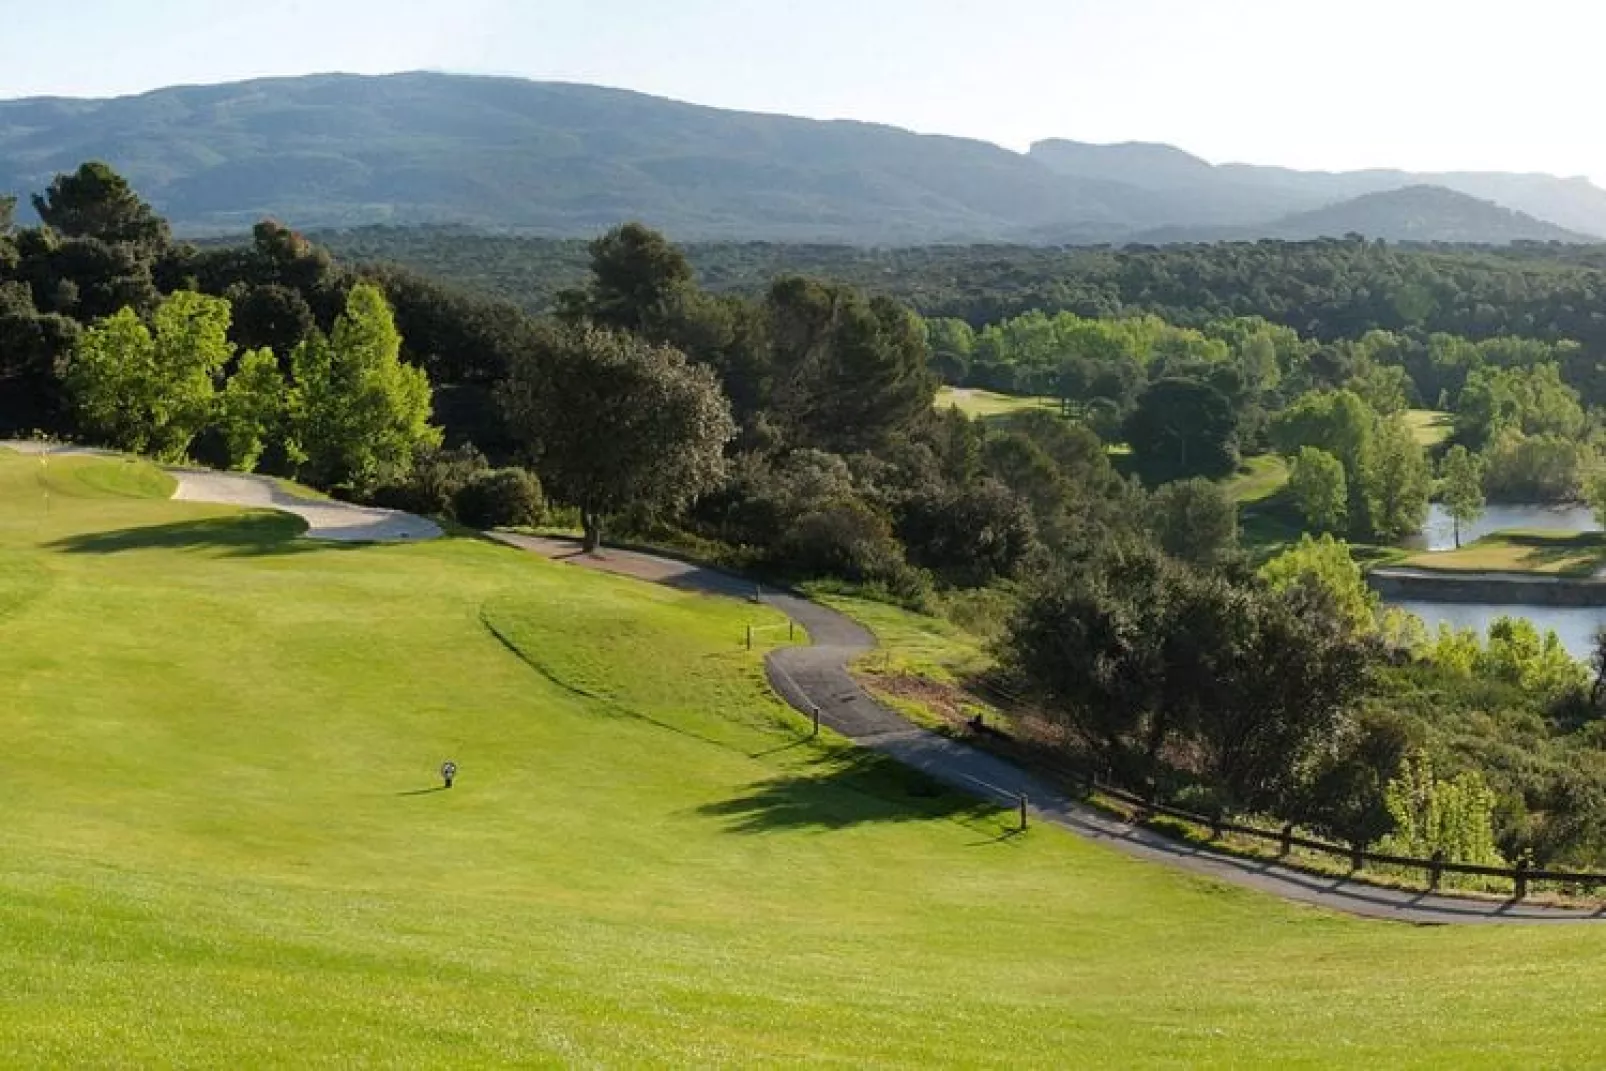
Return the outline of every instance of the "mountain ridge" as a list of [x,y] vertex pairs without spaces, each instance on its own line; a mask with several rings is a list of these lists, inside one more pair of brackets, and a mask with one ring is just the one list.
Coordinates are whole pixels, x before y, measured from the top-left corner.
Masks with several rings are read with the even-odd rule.
[[[1107,146],[1050,139],[1021,154],[978,139],[915,133],[889,124],[857,120],[816,120],[673,101],[627,89],[501,77],[414,72],[379,76],[324,74],[166,88],[115,98],[36,97],[0,102],[0,191],[27,195],[87,159],[103,159],[125,174],[184,234],[239,232],[266,215],[306,228],[399,224],[456,224],[490,230],[562,237],[591,235],[626,218],[640,218],[684,240],[837,241],[865,245],[908,245],[938,242],[1124,242],[1168,228],[1267,228],[1285,217],[1410,181],[1407,172],[1314,174],[1253,165],[1213,165],[1174,146],[1136,142]],[[1585,182],[1564,199],[1553,193],[1559,179],[1498,173],[1452,173],[1461,190],[1577,232],[1606,235],[1606,193]],[[1469,240],[1502,241],[1498,226]],[[1548,197],[1557,212],[1531,210]]]

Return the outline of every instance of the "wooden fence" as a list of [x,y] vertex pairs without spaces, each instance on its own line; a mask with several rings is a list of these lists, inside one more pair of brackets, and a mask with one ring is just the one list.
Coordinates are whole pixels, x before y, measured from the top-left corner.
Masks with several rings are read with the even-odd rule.
[[1290,824],[1278,830],[1269,830],[1192,812],[1146,800],[1140,796],[1090,777],[1086,784],[1100,793],[1139,808],[1146,813],[1168,816],[1210,829],[1216,839],[1227,833],[1254,838],[1277,844],[1281,855],[1286,856],[1296,847],[1344,859],[1354,872],[1370,865],[1422,871],[1430,891],[1439,889],[1444,875],[1453,874],[1510,881],[1514,899],[1521,900],[1527,896],[1532,883],[1538,882],[1577,887],[1587,896],[1606,884],[1606,874],[1532,869],[1520,860],[1516,867],[1497,867],[1449,862],[1440,857],[1426,859],[1373,852],[1358,846],[1343,846],[1296,834]]
[[[1295,847],[1345,860],[1352,872],[1372,865],[1421,872],[1430,891],[1440,889],[1444,875],[1461,875],[1509,882],[1515,900],[1525,899],[1534,883],[1574,887],[1586,896],[1606,887],[1606,874],[1536,869],[1521,861],[1514,867],[1497,867],[1451,862],[1440,857],[1427,859],[1374,852],[1359,846],[1336,844],[1297,834],[1292,824],[1273,830],[1242,824],[1217,816],[1204,815],[1161,804],[1083,772],[1078,773],[1087,789],[1134,806],[1149,814],[1167,816],[1211,830],[1214,839],[1228,833],[1276,844],[1281,858],[1288,856]],[[995,678],[971,682],[972,691],[1002,707],[1019,713],[1029,707],[1020,695]]]

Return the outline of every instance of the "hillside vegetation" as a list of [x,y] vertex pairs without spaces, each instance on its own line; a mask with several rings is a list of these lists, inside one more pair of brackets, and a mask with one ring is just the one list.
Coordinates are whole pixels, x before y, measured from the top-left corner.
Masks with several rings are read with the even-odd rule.
[[[0,191],[31,190],[85,159],[102,159],[131,178],[184,233],[238,231],[269,215],[306,227],[398,223],[452,223],[561,236],[585,236],[629,218],[640,218],[676,237],[845,241],[861,245],[957,241],[1076,242],[1146,240],[1160,228],[1248,226],[1252,237],[1272,236],[1281,217],[1413,185],[1435,184],[1453,203],[1422,205],[1405,237],[1505,242],[1516,238],[1606,235],[1606,193],[1581,180],[1494,173],[1426,176],[1395,172],[1320,175],[1269,169],[1214,168],[1165,145],[1146,153],[1119,146],[1038,146],[1028,155],[977,140],[927,135],[873,123],[813,120],[722,110],[595,86],[413,72],[379,77],[326,75],[171,88],[113,100],[27,99],[0,103]],[[1398,218],[1361,200],[1319,233],[1397,237]],[[1536,216],[1533,224],[1514,228],[1503,214],[1456,204],[1450,191]]]
[[[736,637],[762,611],[550,564],[467,538],[413,546],[337,548],[297,542],[293,520],[152,498],[160,478],[134,464],[0,457],[0,653],[9,772],[0,785],[0,965],[10,982],[0,1010],[0,1059],[9,1065],[517,1062],[780,1064],[807,1058],[892,1065],[1097,1063],[1547,1064],[1592,1061],[1604,936],[1597,930],[1486,927],[1449,931],[1340,920],[1154,868],[1044,828],[1016,838],[988,811],[832,744],[806,744]],[[448,756],[461,765],[456,788],[433,792],[435,767]]]

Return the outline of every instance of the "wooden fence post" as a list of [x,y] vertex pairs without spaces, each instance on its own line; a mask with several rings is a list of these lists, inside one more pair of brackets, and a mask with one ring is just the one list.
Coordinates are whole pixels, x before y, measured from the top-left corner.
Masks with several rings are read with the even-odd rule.
[[1292,845],[1291,840],[1294,826],[1292,822],[1284,824],[1281,831],[1280,854],[1283,858],[1287,856],[1291,853]]
[[1521,900],[1527,896],[1529,880],[1528,874],[1529,864],[1526,856],[1521,856],[1517,861],[1514,874],[1514,899]]
[[1211,828],[1212,840],[1219,841],[1222,835],[1222,819],[1219,813],[1211,814],[1210,822]]
[[788,621],[788,640],[791,641],[795,640],[795,621],[789,618]]
[[751,624],[746,627],[746,649],[750,651],[753,649],[754,637],[754,630]]
[[1351,846],[1351,862],[1352,872],[1358,872],[1363,869],[1364,861],[1364,846],[1358,842],[1354,842]]
[[821,709],[818,704],[810,703],[813,727],[812,728],[812,736],[818,737],[820,730],[820,725]]
[[1024,793],[1019,796],[1019,829],[1024,832],[1027,828],[1028,822],[1028,798]]
[[1441,884],[1444,855],[1443,850],[1436,850],[1428,862],[1429,886],[1431,891],[1438,891]]

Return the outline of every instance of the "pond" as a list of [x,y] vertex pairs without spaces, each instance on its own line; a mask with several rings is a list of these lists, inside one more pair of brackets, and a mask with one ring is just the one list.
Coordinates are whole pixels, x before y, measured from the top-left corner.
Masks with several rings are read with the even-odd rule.
[[[1442,621],[1457,629],[1470,628],[1485,636],[1489,625],[1502,616],[1529,618],[1540,631],[1554,630],[1566,648],[1576,657],[1587,660],[1593,650],[1594,631],[1606,624],[1606,607],[1571,607],[1538,605],[1401,600],[1388,602],[1421,618],[1432,633]],[[1461,539],[1463,546],[1494,532],[1513,529],[1535,529],[1577,532],[1602,530],[1589,507],[1577,505],[1490,504],[1479,520],[1462,528]],[[1434,503],[1422,534],[1407,542],[1413,547],[1434,551],[1454,549],[1454,524],[1441,503]]]
[[[1513,529],[1535,529],[1578,532],[1602,530],[1590,508],[1582,505],[1535,505],[1490,503],[1478,521],[1462,526],[1461,543],[1465,545],[1494,532]],[[1434,551],[1450,550],[1455,548],[1454,523],[1441,503],[1433,503],[1423,532],[1406,543],[1413,548]]]
[[1555,631],[1565,648],[1577,659],[1587,662],[1593,651],[1594,632],[1606,624],[1606,607],[1558,607],[1518,604],[1467,603],[1412,600],[1399,600],[1386,603],[1422,618],[1431,636],[1442,621],[1455,629],[1471,628],[1481,636],[1486,636],[1489,626],[1501,616],[1529,619],[1540,632]]

